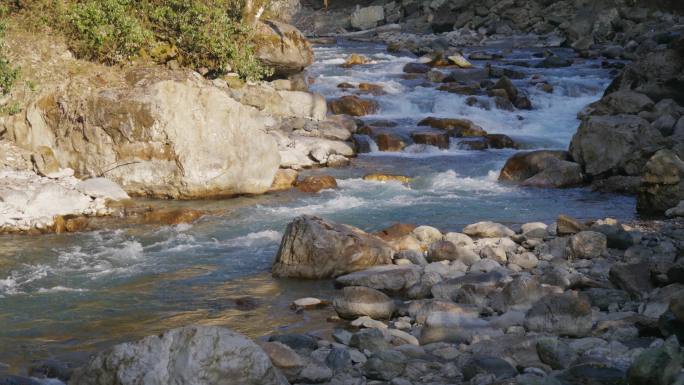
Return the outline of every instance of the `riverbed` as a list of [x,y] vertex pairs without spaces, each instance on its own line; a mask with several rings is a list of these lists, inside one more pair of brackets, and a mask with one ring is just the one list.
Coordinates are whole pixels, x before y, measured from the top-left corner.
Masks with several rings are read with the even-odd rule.
[[[215,213],[193,223],[159,228],[147,225],[127,226],[78,234],[31,236],[0,236],[0,371],[23,373],[32,360],[51,358],[79,364],[91,353],[121,341],[130,340],[178,326],[195,323],[227,326],[253,337],[275,332],[312,330],[324,333],[331,325],[325,320],[330,311],[295,312],[288,307],[293,299],[310,295],[331,299],[335,289],[330,281],[306,282],[272,279],[268,273],[286,224],[298,215],[313,214],[375,232],[397,222],[432,225],[443,230],[460,231],[464,225],[482,220],[494,220],[514,227],[528,221],[552,222],[561,212],[580,218],[614,217],[626,221],[634,218],[634,198],[593,192],[585,188],[556,190],[518,187],[497,182],[498,172],[515,150],[465,151],[455,139],[448,150],[414,144],[397,153],[373,152],[359,155],[348,168],[310,170],[305,173],[329,174],[338,178],[339,188],[308,196],[294,191],[217,201],[183,202],[154,202],[158,205],[190,207]],[[389,54],[381,44],[342,42],[336,45],[315,47],[316,61],[308,70],[313,90],[331,99],[350,92],[336,87],[340,82],[380,84],[387,94],[372,97],[381,105],[378,114],[364,117],[365,121],[390,120],[397,126],[383,129],[409,139],[419,120],[429,116],[470,119],[491,133],[507,134],[527,149],[566,149],[579,123],[577,113],[588,104],[598,99],[611,79],[611,69],[602,66],[600,61],[576,58],[574,66],[554,69],[533,68],[540,60],[541,49],[469,48],[465,53],[479,51],[502,54],[504,58],[491,63],[530,75],[539,74],[555,87],[553,93],[546,93],[529,83],[529,78],[514,81],[517,87],[528,93],[534,109],[510,111],[467,106],[466,96],[438,91],[424,80],[403,78],[403,66],[417,59],[406,54]],[[409,184],[363,181],[362,176],[374,172],[405,175],[414,178]],[[374,62],[349,69],[339,67],[350,53],[362,53]],[[575,58],[570,50],[557,50],[558,55]],[[477,61],[476,66],[485,66],[487,61]]]

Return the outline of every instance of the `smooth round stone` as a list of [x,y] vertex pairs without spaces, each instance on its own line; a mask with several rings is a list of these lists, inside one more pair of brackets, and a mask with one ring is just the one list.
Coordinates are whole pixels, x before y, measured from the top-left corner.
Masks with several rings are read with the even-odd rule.
[[295,307],[302,308],[308,308],[320,306],[323,304],[323,301],[317,298],[309,297],[304,297],[306,298],[301,298],[294,301],[293,304]]

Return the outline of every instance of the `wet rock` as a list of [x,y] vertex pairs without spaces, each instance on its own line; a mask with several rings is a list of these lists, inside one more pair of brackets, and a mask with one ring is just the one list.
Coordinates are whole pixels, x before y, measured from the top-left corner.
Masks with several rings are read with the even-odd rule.
[[423,63],[408,63],[403,67],[403,72],[411,74],[419,74],[428,73],[431,69],[432,68],[428,65]]
[[472,237],[487,238],[509,237],[515,235],[515,232],[510,229],[502,224],[486,221],[469,225],[464,228],[463,233]]
[[398,182],[403,184],[407,184],[411,182],[412,178],[406,176],[400,175],[395,175],[381,174],[376,173],[372,174],[364,175],[363,180],[373,181],[380,182]]
[[640,213],[653,214],[662,214],[667,210],[678,205],[679,202],[684,199],[684,162],[673,152],[669,150],[660,150],[648,160],[644,168],[642,178],[643,182],[637,196],[637,209]]
[[415,132],[410,135],[415,144],[422,144],[429,145],[437,147],[441,149],[448,149],[450,143],[448,134],[444,133],[428,132]]
[[525,185],[537,187],[568,187],[577,185],[582,183],[583,178],[580,166],[569,161],[569,153],[562,151],[552,151],[542,150],[540,151],[524,152],[518,153],[508,159],[499,176],[499,180],[504,181],[519,182]]
[[593,231],[582,231],[570,237],[568,245],[567,257],[572,258],[589,259],[601,257],[607,250],[607,238],[604,234]]
[[459,246],[449,241],[438,241],[431,244],[427,256],[429,262],[448,261],[459,261],[469,266],[481,259],[480,257],[469,248]]
[[301,72],[313,62],[313,51],[310,44],[300,31],[294,26],[275,20],[269,20],[265,22],[257,22],[255,29],[255,57],[267,66],[274,69],[276,76],[285,77]]
[[368,269],[341,276],[336,279],[336,284],[343,286],[363,286],[390,293],[399,293],[406,290],[420,281],[422,269],[418,266],[412,265],[385,265],[383,266],[378,266]]
[[298,309],[309,309],[321,307],[329,305],[329,302],[321,300],[317,298],[311,297],[305,297],[296,300],[291,304],[291,308]]
[[512,102],[517,98],[519,92],[517,88],[508,77],[504,76],[498,80],[492,88],[494,90],[503,90],[507,98]]
[[646,121],[638,117],[629,115],[618,115],[616,116],[592,116],[582,121],[570,145],[570,152],[573,159],[583,167],[586,174],[592,177],[615,175],[640,175],[648,159],[659,147],[662,140],[661,134]]
[[323,175],[321,176],[309,176],[301,179],[296,182],[296,187],[299,191],[307,193],[317,193],[323,190],[328,189],[333,189],[337,188],[337,183],[334,177],[327,175]]
[[70,384],[81,385],[131,385],[143,383],[165,384],[176,381],[199,384],[216,384],[228,378],[239,378],[243,384],[288,384],[273,365],[267,354],[257,345],[243,336],[225,328],[202,326],[190,326],[171,330],[160,335],[151,336],[137,342],[120,344],[95,356],[84,366],[74,371]]
[[513,139],[508,136],[504,134],[487,134],[485,138],[488,148],[498,149],[513,148],[518,148],[517,143]]
[[341,295],[337,296],[333,302],[333,306],[340,317],[347,319],[353,319],[362,316],[368,316],[374,319],[389,319],[395,311],[395,306],[393,301],[383,293],[377,290],[365,287],[357,286],[350,286],[343,289]]
[[572,60],[565,59],[560,57],[556,55],[552,55],[544,59],[538,66],[540,68],[557,68],[568,67],[572,65]]
[[373,28],[377,26],[379,22],[383,21],[385,17],[384,12],[384,8],[381,6],[370,6],[368,7],[357,7],[351,15],[351,24],[353,28],[360,30],[364,30]]
[[316,279],[333,277],[360,270],[377,265],[391,264],[393,250],[389,245],[380,239],[351,226],[337,224],[312,216],[303,216],[297,218],[288,225],[272,269],[273,275],[277,277],[290,277]]
[[[357,65],[362,65],[366,64],[371,63],[371,60],[366,57],[365,56],[353,53],[349,56],[341,66],[345,68],[350,68]],[[339,87],[342,88],[353,88],[353,86],[351,87]]]
[[377,96],[386,94],[386,93],[381,85],[369,83],[360,83],[358,87],[359,91],[363,93],[368,93]]
[[539,301],[527,312],[525,320],[525,328],[530,331],[551,333],[563,336],[581,337],[589,334],[592,328],[592,318],[591,305],[585,297],[575,294],[577,293],[570,292],[563,294],[552,294],[545,297]]
[[360,98],[360,97],[352,95],[349,95],[336,99],[329,101],[329,107],[332,113],[337,114],[344,114],[352,116],[363,116],[375,113],[378,109],[378,104],[373,100]]
[[471,63],[464,57],[460,54],[456,53],[449,56],[448,55],[448,60],[452,63],[461,68],[465,68],[465,69],[473,67],[472,63]]
[[480,374],[492,374],[497,380],[515,377],[518,373],[516,369],[509,363],[503,359],[495,357],[478,357],[473,359],[464,366],[463,371],[464,379],[468,381]]
[[649,294],[653,289],[653,285],[650,276],[650,264],[647,262],[639,262],[635,263],[617,263],[611,266],[609,274],[609,278],[612,283],[619,288],[626,291],[636,298],[640,298]]
[[679,374],[682,367],[683,356],[676,338],[671,337],[661,347],[648,349],[638,356],[628,371],[628,380],[630,385],[665,385],[672,384]]
[[443,129],[449,132],[450,136],[457,137],[479,137],[487,135],[487,132],[481,127],[466,119],[439,118],[429,117],[422,120],[417,124],[420,126],[429,126],[433,128]]
[[380,151],[398,152],[402,150],[406,145],[402,139],[398,135],[387,133],[381,133],[376,135],[374,139]]

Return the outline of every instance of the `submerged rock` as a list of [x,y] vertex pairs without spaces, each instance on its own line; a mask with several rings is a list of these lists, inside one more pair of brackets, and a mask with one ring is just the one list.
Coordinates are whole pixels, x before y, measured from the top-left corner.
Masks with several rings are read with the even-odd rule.
[[332,113],[337,114],[344,114],[352,116],[363,116],[377,112],[378,104],[374,100],[359,98],[358,96],[348,95],[349,96],[344,96],[338,99],[335,99],[329,102],[329,107]]
[[211,385],[221,383],[228,379],[238,379],[241,384],[263,385],[267,384],[284,385],[289,383],[274,367],[268,355],[256,344],[242,335],[225,328],[205,326],[188,326],[145,338],[137,342],[120,344],[95,356],[83,367],[75,370],[69,383],[75,385],[117,385],[166,384],[177,383],[203,385]]
[[518,153],[508,159],[500,173],[499,180],[503,181],[518,182],[525,186],[552,188],[560,188],[576,186],[582,184],[584,180],[581,165],[569,161],[569,153],[562,151],[556,151],[540,150],[538,151],[526,152]]
[[385,241],[351,226],[337,224],[312,216],[300,216],[288,225],[272,268],[273,275],[277,277],[285,277],[317,279],[335,277],[377,265],[384,265],[391,264],[394,251]]

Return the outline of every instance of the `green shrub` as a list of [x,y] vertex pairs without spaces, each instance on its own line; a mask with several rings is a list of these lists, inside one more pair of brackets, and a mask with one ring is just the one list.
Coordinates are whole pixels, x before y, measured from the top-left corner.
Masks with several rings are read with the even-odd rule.
[[8,59],[4,55],[2,51],[4,50],[5,24],[0,21],[0,95],[5,95],[9,94],[13,86],[19,77],[20,73],[19,68],[12,66]]
[[153,34],[142,25],[136,6],[137,0],[87,0],[76,3],[68,8],[66,17],[71,27],[71,33],[74,49],[79,56],[92,60],[96,60],[111,64],[120,63],[131,59],[139,54],[141,50],[149,46],[153,39]]
[[246,79],[259,79],[272,73],[254,57],[251,29],[244,20],[244,0],[39,0],[42,5],[51,4],[53,24],[62,23],[67,33],[71,47],[79,57],[111,64],[117,64],[140,58],[150,58],[161,63],[173,57],[181,64],[195,69],[206,68],[212,76],[220,76],[231,70],[236,72]]
[[236,13],[236,8],[233,1],[228,0],[149,0],[147,7],[150,25],[158,39],[177,48],[180,54],[179,60],[184,64],[196,68],[206,68],[215,75],[224,74],[232,69],[246,78],[258,79],[271,73],[255,58],[251,38],[251,30]]

